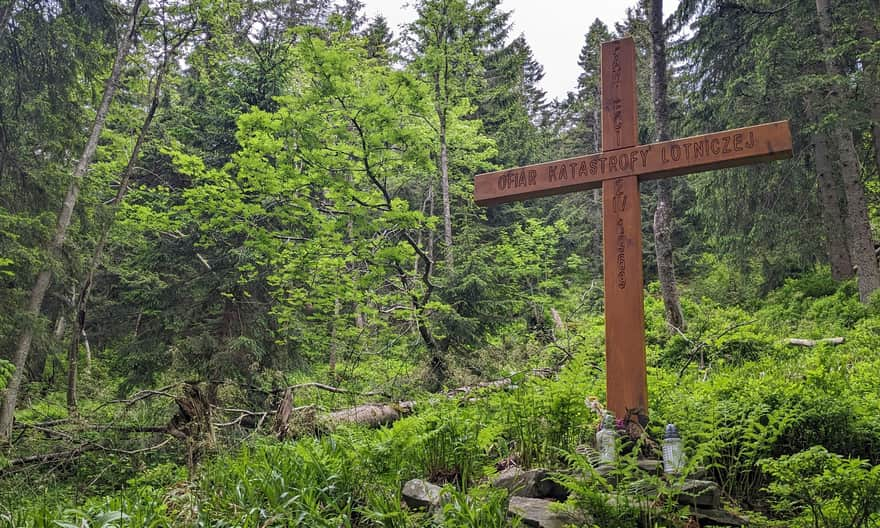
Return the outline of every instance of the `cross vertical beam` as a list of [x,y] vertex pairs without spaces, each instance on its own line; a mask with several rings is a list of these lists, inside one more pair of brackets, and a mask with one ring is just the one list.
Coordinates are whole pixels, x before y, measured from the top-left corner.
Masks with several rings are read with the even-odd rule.
[[[603,233],[606,359],[606,405],[620,419],[628,413],[639,420],[647,416],[648,408],[645,350],[641,218],[638,174],[603,180]],[[638,124],[636,90],[635,44],[631,37],[601,44],[601,57],[602,153],[606,153],[638,145]]]

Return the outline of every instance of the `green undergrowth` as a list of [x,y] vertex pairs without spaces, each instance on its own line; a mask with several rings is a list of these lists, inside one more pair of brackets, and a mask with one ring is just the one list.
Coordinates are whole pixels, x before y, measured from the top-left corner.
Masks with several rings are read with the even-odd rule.
[[[504,389],[481,389],[462,396],[427,395],[417,399],[414,413],[378,431],[348,426],[326,435],[283,442],[252,435],[231,448],[210,452],[192,479],[175,460],[143,459],[134,474],[103,494],[82,486],[74,493],[48,493],[21,487],[26,476],[5,475],[0,493],[0,526],[355,526],[413,527],[440,524],[440,517],[403,508],[399,491],[404,481],[419,477],[447,486],[443,526],[507,526],[505,493],[488,487],[486,481],[501,468],[510,466],[590,469],[590,456],[577,454],[574,448],[593,439],[597,418],[584,403],[586,397],[604,400],[602,319],[595,314],[582,314],[557,336],[556,345],[543,348],[543,359],[565,359],[560,371],[546,379],[523,370]],[[820,274],[790,281],[754,310],[718,305],[705,298],[685,301],[690,326],[683,334],[666,332],[660,300],[649,294],[646,305],[651,415],[648,434],[658,441],[667,422],[677,423],[687,446],[689,468],[704,467],[722,487],[727,508],[750,514],[753,526],[878,526],[880,477],[880,312],[877,304],[861,305],[851,283],[836,285]],[[591,508],[593,521],[602,526],[635,526],[640,516],[628,509],[607,509],[604,497],[615,492],[602,478],[583,479],[560,473],[560,480],[573,491],[566,508],[575,513]],[[657,479],[650,504],[664,511],[649,522],[658,526],[683,526],[682,513],[664,499],[669,484]],[[786,345],[786,337],[820,338],[842,336],[845,344],[803,348]],[[104,471],[132,472],[117,458]],[[624,462],[620,470],[624,482],[632,472]],[[89,463],[98,465],[103,458],[96,454]],[[489,347],[504,347],[501,337]]]

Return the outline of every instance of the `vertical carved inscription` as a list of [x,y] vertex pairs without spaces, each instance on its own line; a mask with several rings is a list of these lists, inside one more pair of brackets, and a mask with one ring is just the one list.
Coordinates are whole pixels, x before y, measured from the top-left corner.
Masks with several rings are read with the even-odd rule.
[[643,295],[641,220],[638,180],[638,176],[625,176],[603,181],[603,213],[606,352],[606,386],[609,408],[617,415],[623,415],[630,409],[640,409],[642,415],[647,413],[647,389],[645,373]]
[[631,36],[626,38],[604,43],[601,48],[601,73],[602,143],[602,150],[606,152],[636,145],[638,132],[635,91],[635,45]]
[[611,209],[614,213],[615,217],[614,221],[615,229],[615,249],[617,253],[617,287],[622,290],[626,287],[626,229],[623,222],[623,212],[626,211],[626,191],[623,185],[623,178],[617,178],[614,182],[614,195],[611,199]]
[[613,89],[612,107],[612,112],[615,134],[616,147],[621,147],[621,130],[623,126],[623,112],[624,108],[620,93],[621,76],[622,70],[620,59],[621,41],[613,41],[612,61],[612,65],[611,69]]

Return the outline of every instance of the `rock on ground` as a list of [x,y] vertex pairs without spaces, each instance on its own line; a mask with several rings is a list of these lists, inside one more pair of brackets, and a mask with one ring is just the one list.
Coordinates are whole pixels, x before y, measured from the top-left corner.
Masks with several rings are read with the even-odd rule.
[[492,485],[498,488],[504,488],[508,490],[511,496],[538,498],[552,498],[560,500],[565,500],[569,494],[567,489],[549,478],[549,471],[541,468],[526,470],[516,467],[512,467],[502,471],[492,479]]
[[702,480],[685,480],[677,497],[678,502],[685,505],[715,509],[720,509],[720,488],[715,482]]
[[422,479],[412,479],[404,484],[402,491],[402,497],[405,503],[411,508],[419,508],[434,509],[440,506],[442,499],[442,488],[436,485]]
[[550,511],[550,505],[557,502],[546,499],[523,497],[515,496],[510,498],[508,510],[510,514],[520,517],[523,521],[523,525],[540,528],[562,528],[569,520],[565,514]]
[[702,526],[743,526],[748,524],[748,519],[736,515],[727,511],[720,509],[696,509],[692,512]]

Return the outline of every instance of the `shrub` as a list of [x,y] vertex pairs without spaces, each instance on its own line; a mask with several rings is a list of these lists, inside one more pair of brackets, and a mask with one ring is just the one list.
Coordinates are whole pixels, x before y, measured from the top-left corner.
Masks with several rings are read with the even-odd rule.
[[875,527],[880,520],[880,466],[871,466],[861,459],[848,459],[828,451],[824,447],[816,446],[797,454],[762,461],[761,467],[773,480],[767,489],[774,498],[773,507],[775,511],[795,514],[794,521],[799,526],[811,526],[815,528],[848,528]]

